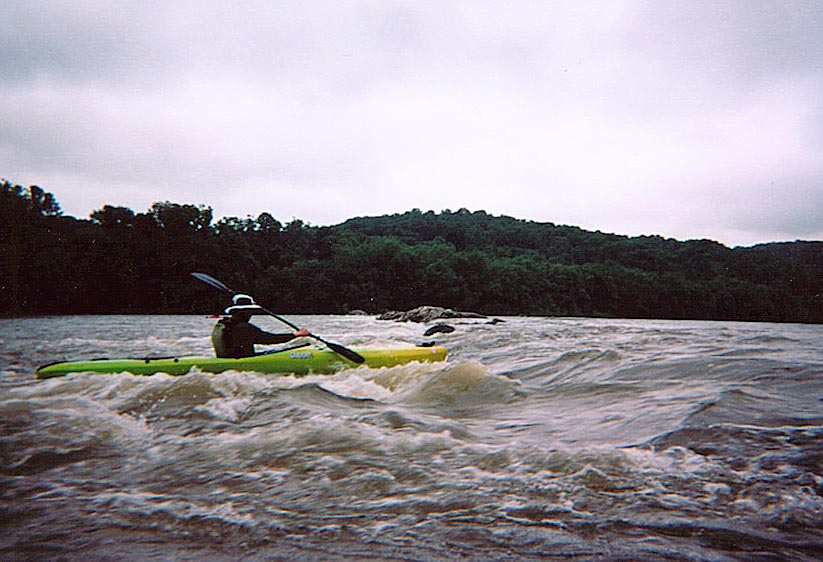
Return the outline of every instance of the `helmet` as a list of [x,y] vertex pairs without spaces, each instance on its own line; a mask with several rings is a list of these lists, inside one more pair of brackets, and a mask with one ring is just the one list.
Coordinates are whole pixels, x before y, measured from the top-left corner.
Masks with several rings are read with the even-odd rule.
[[231,315],[240,312],[247,312],[253,314],[256,312],[261,312],[261,308],[255,304],[254,300],[251,296],[243,294],[235,294],[232,299],[232,306],[225,309],[224,313]]

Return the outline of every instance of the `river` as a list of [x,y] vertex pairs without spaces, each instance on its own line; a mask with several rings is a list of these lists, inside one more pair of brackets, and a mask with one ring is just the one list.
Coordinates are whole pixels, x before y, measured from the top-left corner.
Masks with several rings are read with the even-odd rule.
[[[76,316],[0,320],[0,487],[2,496],[0,558],[7,560],[503,560],[821,560],[823,549],[823,326],[560,318],[504,318],[498,325],[479,320],[453,320],[454,332],[423,338],[424,325],[379,321],[372,317],[314,316],[288,317],[327,339],[349,346],[402,346],[433,339],[451,350],[447,362],[299,377],[241,373],[138,376],[78,374],[39,382],[32,377],[36,366],[62,359],[210,354],[211,320],[196,316]],[[260,319],[261,327],[278,330],[272,319]]]

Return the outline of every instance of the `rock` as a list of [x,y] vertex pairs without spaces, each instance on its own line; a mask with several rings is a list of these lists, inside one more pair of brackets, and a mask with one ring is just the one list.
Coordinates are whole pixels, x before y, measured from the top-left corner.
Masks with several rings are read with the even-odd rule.
[[401,319],[405,313],[397,311],[388,311],[383,313],[378,316],[378,320],[401,321],[405,321]]
[[370,314],[365,311],[361,310],[353,310],[348,313],[348,315],[357,316],[367,316]]
[[479,313],[460,311],[455,311],[447,308],[441,318],[456,318],[479,319],[485,319],[488,317]]
[[441,307],[431,306],[422,306],[405,312],[391,311],[382,314],[377,318],[380,320],[389,320],[403,322],[408,322],[427,323],[441,319],[468,318],[486,318],[486,316],[470,312],[460,312]]
[[430,336],[436,333],[450,333],[455,331],[455,328],[447,324],[439,323],[429,328],[424,332],[424,336]]

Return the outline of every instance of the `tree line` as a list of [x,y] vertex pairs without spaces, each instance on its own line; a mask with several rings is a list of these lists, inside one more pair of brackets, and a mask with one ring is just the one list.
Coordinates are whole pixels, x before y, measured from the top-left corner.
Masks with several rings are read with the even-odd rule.
[[284,224],[265,211],[255,217],[215,219],[209,206],[157,201],[145,213],[107,204],[84,220],[64,215],[55,197],[38,186],[23,187],[4,180],[0,184],[0,314],[7,316],[42,314],[177,313],[215,313],[225,306],[225,296],[189,277],[191,271],[207,272],[237,289],[251,293],[268,307],[284,313],[344,313],[357,309],[372,313],[407,309],[426,304],[493,315],[528,315],[761,321],[823,323],[823,242],[776,243],[733,249],[709,240],[681,241],[654,236],[628,237],[465,210],[436,212],[411,211],[390,216],[354,218],[336,226],[315,227],[296,219]]

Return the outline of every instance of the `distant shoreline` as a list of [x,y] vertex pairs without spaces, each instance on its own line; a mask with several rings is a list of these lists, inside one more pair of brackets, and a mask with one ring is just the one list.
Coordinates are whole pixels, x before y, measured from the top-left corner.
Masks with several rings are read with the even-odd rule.
[[140,214],[126,208],[105,206],[85,221],[63,216],[54,197],[33,186],[27,189],[5,182],[0,200],[0,240],[5,240],[0,263],[0,316],[84,314],[209,314],[225,308],[225,295],[190,278],[192,270],[213,274],[283,314],[344,314],[357,309],[373,315],[389,310],[410,310],[423,305],[442,306],[489,316],[673,319],[823,324],[823,242],[778,243],[731,249],[708,239],[683,242],[656,236],[627,237],[464,210],[435,213],[416,210],[390,216],[354,218],[333,227],[312,227],[295,218],[285,225],[266,212],[255,218],[213,220],[211,207],[163,202]]

